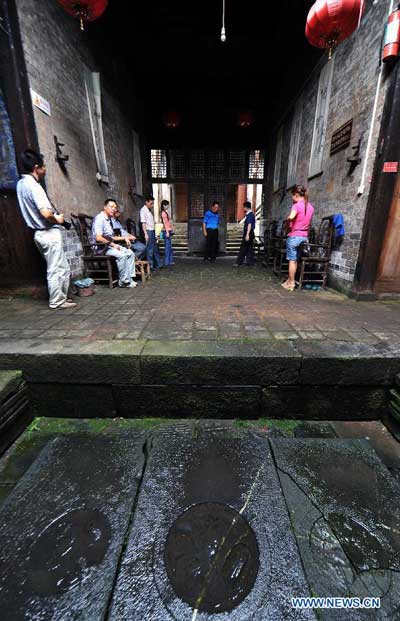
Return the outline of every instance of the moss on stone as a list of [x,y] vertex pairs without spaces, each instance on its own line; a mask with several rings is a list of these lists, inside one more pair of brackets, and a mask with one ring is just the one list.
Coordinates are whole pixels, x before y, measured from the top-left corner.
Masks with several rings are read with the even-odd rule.
[[291,419],[277,420],[279,419],[269,419],[262,417],[256,420],[247,420],[237,419],[233,422],[235,426],[241,428],[257,428],[278,429],[283,432],[287,436],[294,436],[294,430],[300,425],[300,421]]
[[280,430],[287,435],[294,436],[294,430],[298,427],[300,423],[298,420],[289,419],[275,420],[276,419],[259,418],[256,424],[260,427],[275,428]]

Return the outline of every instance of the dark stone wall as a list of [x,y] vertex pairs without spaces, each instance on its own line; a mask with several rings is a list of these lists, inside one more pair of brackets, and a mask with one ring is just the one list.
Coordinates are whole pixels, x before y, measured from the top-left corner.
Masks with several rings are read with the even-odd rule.
[[[330,271],[332,284],[348,291],[353,283],[377,145],[377,141],[388,80],[384,71],[378,102],[378,111],[374,126],[372,143],[369,155],[364,193],[358,196],[362,170],[364,164],[375,96],[380,70],[379,58],[382,35],[388,12],[388,4],[384,2],[375,3],[370,0],[359,30],[339,46],[335,52],[333,79],[326,136],[323,155],[323,174],[313,179],[308,178],[319,75],[322,67],[328,59],[326,54],[310,76],[303,89],[303,113],[297,175],[297,182],[308,186],[311,200],[315,208],[314,225],[318,225],[322,217],[335,213],[341,213],[345,216],[346,237],[339,251],[333,253]],[[267,220],[285,218],[290,210],[291,204],[290,192],[282,199],[282,193],[272,193],[273,170],[275,161],[276,135],[270,152],[267,190],[266,194]],[[287,170],[293,112],[296,99],[289,105],[282,121],[285,125],[280,184],[282,188],[287,189]],[[329,155],[332,133],[353,118],[351,145],[334,155]],[[353,155],[352,146],[358,143],[361,138],[361,152],[362,162],[349,177],[347,158]]]
[[[51,117],[34,107],[34,112],[41,152],[45,155],[47,166],[46,182],[49,195],[58,208],[68,216],[72,212],[84,212],[93,215],[101,211],[105,196],[114,196],[124,209],[124,216],[136,217],[142,201],[134,202],[129,193],[130,186],[135,187],[132,129],[141,134],[142,121],[129,111],[135,110],[133,101],[127,100],[127,90],[121,67],[115,73],[116,81],[110,80],[110,71],[104,71],[88,32],[81,33],[78,21],[71,17],[53,0],[17,0],[19,20],[30,87],[48,100],[51,106]],[[95,176],[97,169],[91,133],[84,81],[84,66],[93,71],[99,71],[101,76],[103,129],[106,155],[109,171],[109,185],[99,184]],[[79,274],[82,270],[79,239],[72,231],[64,236],[67,253],[74,274]],[[55,160],[54,134],[65,144],[63,151],[70,156],[66,166],[69,175],[63,174]],[[144,142],[142,137],[142,171],[145,176]]]

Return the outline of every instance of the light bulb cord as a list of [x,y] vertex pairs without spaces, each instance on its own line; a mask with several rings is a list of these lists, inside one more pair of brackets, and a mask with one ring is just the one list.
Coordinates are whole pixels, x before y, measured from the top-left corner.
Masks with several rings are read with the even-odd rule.
[[222,42],[225,42],[226,40],[225,20],[225,4],[226,0],[222,0],[223,4],[222,17],[221,39]]

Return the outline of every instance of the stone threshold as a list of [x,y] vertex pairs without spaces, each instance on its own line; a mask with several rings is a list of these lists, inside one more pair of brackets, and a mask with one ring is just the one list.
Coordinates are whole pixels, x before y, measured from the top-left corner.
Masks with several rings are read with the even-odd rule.
[[277,341],[128,341],[108,340],[80,343],[78,352],[76,343],[62,339],[43,342],[31,339],[0,343],[0,369],[20,369],[29,385],[36,415],[88,417],[121,416],[129,417],[158,416],[229,418],[267,416],[273,418],[352,420],[368,420],[380,418],[387,412],[389,392],[400,369],[400,346],[385,342],[374,344],[322,341],[291,342]]

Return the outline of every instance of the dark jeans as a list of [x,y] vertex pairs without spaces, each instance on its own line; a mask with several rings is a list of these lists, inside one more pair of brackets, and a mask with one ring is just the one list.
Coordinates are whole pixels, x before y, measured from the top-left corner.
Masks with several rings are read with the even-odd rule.
[[243,236],[239,252],[237,259],[237,264],[241,266],[246,258],[247,265],[254,265],[255,261],[254,256],[254,234],[255,233],[251,232],[249,237],[249,241],[246,241],[244,234]]
[[211,229],[207,228],[206,247],[206,251],[205,258],[215,260],[216,258],[218,246],[218,229]]
[[142,260],[146,253],[146,245],[136,239],[132,244],[131,242],[131,247],[135,254],[135,258],[138,260]]
[[172,240],[172,236],[170,232],[169,237],[167,237],[165,231],[164,233],[165,250],[164,253],[164,266],[167,266],[173,264],[173,259]]
[[148,241],[146,246],[147,258],[150,264],[151,269],[156,269],[160,267],[161,263],[158,247],[156,240],[155,231],[148,230]]

